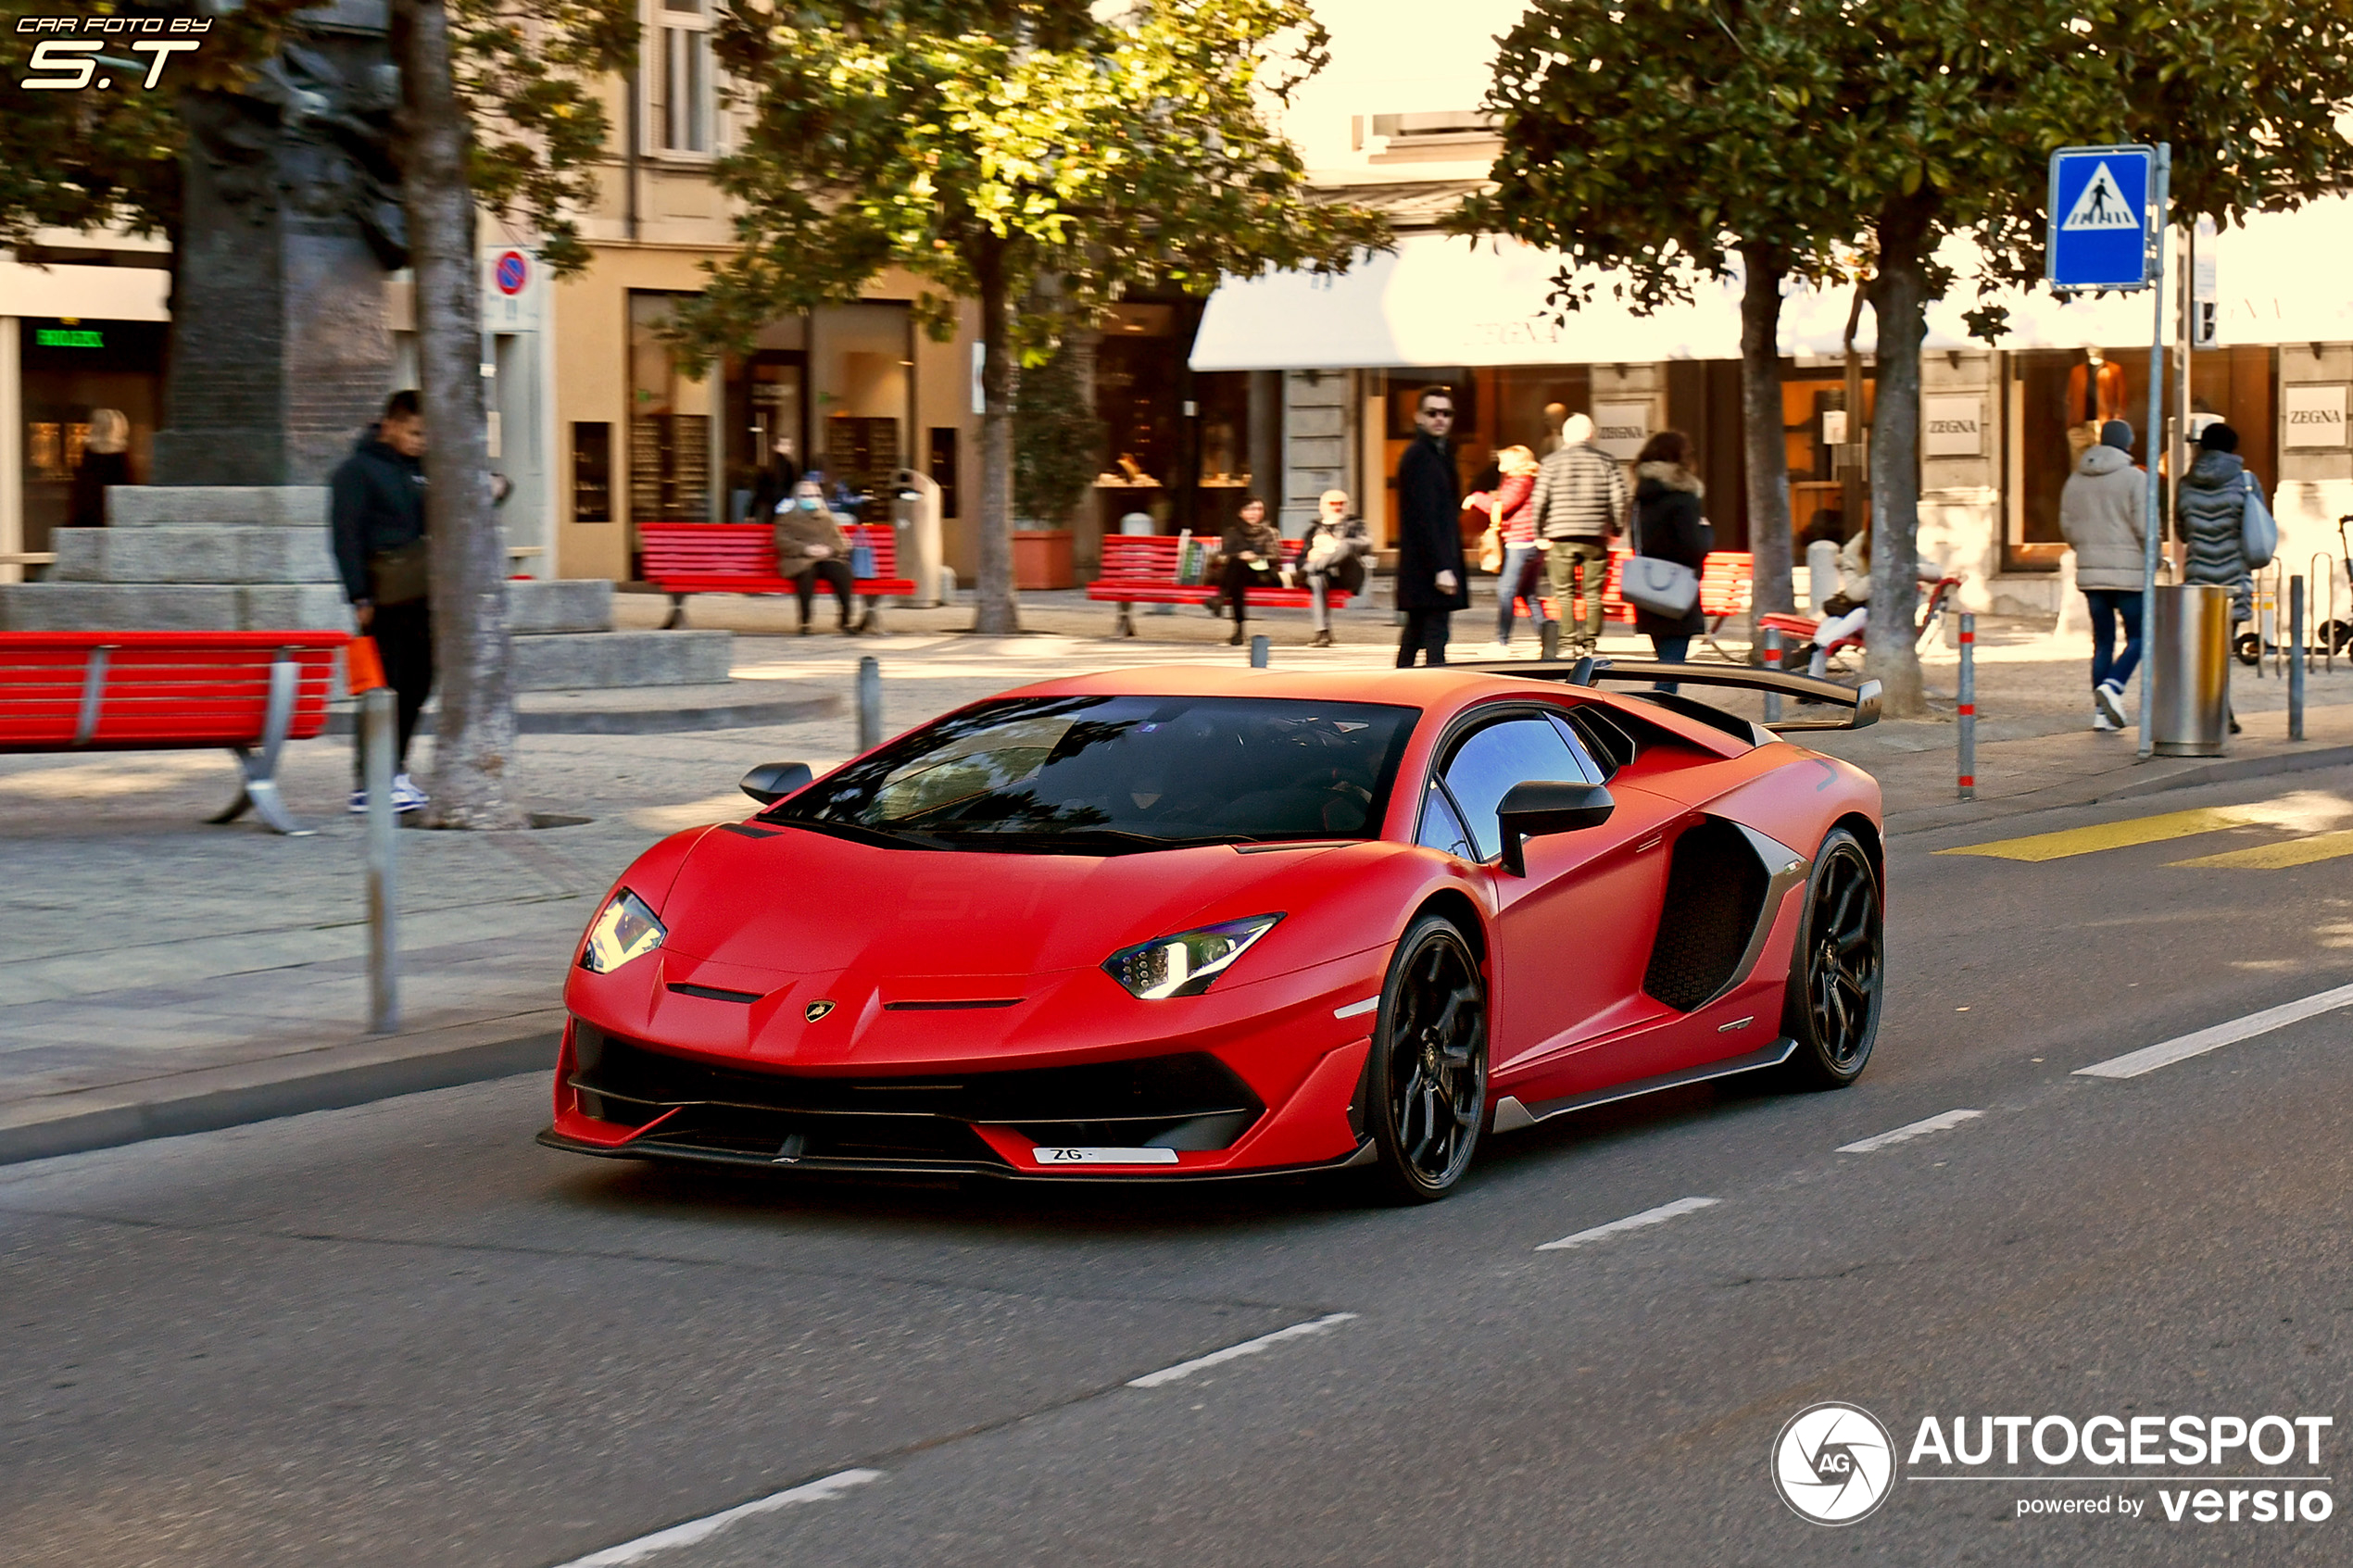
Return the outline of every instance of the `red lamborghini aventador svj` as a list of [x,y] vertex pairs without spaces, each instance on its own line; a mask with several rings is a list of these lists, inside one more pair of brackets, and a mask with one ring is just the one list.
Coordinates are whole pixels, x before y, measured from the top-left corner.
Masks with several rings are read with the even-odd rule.
[[[1730,1073],[1774,1070],[1794,1085],[1838,1087],[1864,1070],[1881,1015],[1883,882],[1879,788],[1866,773],[1695,699],[1645,690],[1663,667],[1584,663],[1346,673],[1153,668],[1040,683],[947,714],[814,780],[797,763],[756,768],[742,786],[765,810],[661,841],[627,869],[585,935],[570,975],[549,1147],[585,1153],[814,1169],[1127,1180],[1203,1178],[1357,1165],[1402,1201],[1441,1198],[1460,1181],[1479,1140],[1586,1106]],[[1714,665],[1671,670],[1685,684],[1778,688],[1847,709],[1788,728],[1843,728],[1876,718],[1877,692]]]

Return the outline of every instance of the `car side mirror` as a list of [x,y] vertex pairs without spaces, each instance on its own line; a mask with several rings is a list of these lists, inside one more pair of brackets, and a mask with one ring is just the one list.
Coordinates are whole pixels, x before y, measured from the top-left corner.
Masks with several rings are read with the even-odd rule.
[[1579,782],[1529,781],[1514,785],[1504,797],[1497,809],[1503,838],[1503,866],[1512,875],[1524,875],[1523,839],[1581,830],[1604,824],[1614,811],[1615,800],[1604,786]]
[[813,779],[812,770],[805,763],[795,761],[775,761],[755,767],[744,776],[739,786],[744,794],[764,806],[770,805],[807,786]]

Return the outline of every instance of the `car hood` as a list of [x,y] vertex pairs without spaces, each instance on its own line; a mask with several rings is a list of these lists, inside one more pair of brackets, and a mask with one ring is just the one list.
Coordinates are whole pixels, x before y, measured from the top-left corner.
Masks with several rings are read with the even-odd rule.
[[1276,910],[1237,907],[1269,884],[1340,846],[1240,853],[1227,845],[1109,857],[925,851],[870,846],[800,828],[758,837],[722,829],[707,832],[689,853],[659,912],[668,931],[664,949],[675,955],[783,974],[815,974],[862,969],[908,981],[930,977],[1013,976],[1094,967],[1120,947],[1213,920]]

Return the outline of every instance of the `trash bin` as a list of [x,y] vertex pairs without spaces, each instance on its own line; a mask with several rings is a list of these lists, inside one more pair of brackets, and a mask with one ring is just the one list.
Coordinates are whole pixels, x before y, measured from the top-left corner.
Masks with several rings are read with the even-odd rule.
[[2148,676],[2151,681],[2153,750],[2159,756],[2221,757],[2225,746],[2229,637],[2230,589],[2215,584],[2179,584],[2156,587],[2154,621],[2146,646]]

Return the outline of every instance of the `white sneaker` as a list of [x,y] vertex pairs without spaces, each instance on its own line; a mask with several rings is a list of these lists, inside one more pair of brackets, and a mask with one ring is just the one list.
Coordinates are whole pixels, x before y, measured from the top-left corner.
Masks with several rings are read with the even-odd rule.
[[429,803],[430,797],[416,784],[410,775],[404,772],[396,775],[393,784],[392,800],[396,812],[405,813],[421,809]]
[[2097,732],[2118,732],[2121,727],[2117,721],[2109,718],[2107,712],[2095,710],[2091,727]]
[[2126,721],[2121,703],[2121,689],[2111,683],[2105,682],[2094,687],[2094,697],[2095,708],[2101,716],[2109,721],[2108,728],[2121,728]]
[[347,809],[348,814],[364,815],[368,809],[368,793],[364,790],[355,790],[350,795]]

